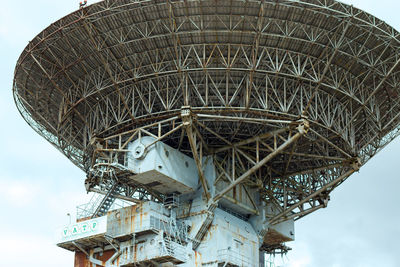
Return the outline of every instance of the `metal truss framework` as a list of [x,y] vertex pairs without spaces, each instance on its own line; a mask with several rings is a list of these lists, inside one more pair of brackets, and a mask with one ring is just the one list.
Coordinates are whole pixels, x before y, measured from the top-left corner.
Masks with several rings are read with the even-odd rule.
[[[185,151],[194,158],[199,170],[199,181],[202,185],[207,199],[212,203],[216,203],[235,187],[242,187],[253,206],[250,210],[253,214],[258,214],[257,205],[258,200],[251,194],[249,188],[257,188],[261,193],[263,199],[273,204],[280,210],[279,214],[270,215],[270,220],[273,225],[289,218],[300,218],[322,207],[326,207],[330,192],[355,171],[359,169],[360,163],[357,158],[341,155],[341,151],[317,136],[312,137],[312,129],[308,134],[309,126],[308,121],[303,119],[296,121],[246,119],[235,117],[193,113],[188,107],[184,107],[180,115],[102,139],[96,139],[93,152],[92,164],[89,172],[91,176],[86,180],[88,190],[105,194],[110,190],[111,186],[104,187],[112,176],[117,177],[119,183],[126,187],[117,197],[128,200],[141,201],[151,196],[156,200],[162,201],[163,196],[149,190],[143,191],[144,185],[132,185],[131,176],[135,175],[126,167],[129,157],[129,152],[126,148],[130,141],[145,136],[151,136],[155,138],[154,142],[146,146],[145,150],[156,142],[179,138],[178,149]],[[262,127],[267,123],[271,125],[276,124],[276,130],[248,138],[235,143],[231,142],[205,124],[219,121],[229,124],[242,123],[258,124]],[[206,155],[212,157],[217,173],[217,177],[213,185],[208,184],[204,176],[202,163],[199,159]],[[321,149],[317,154],[305,154],[295,152],[303,146],[307,147],[311,144],[317,144]],[[218,187],[218,183],[223,183],[224,190],[218,192],[211,198],[209,191],[211,186]],[[317,168],[312,167],[316,160],[327,163]],[[214,136],[216,144],[226,144],[215,146],[206,142]],[[182,147],[185,142],[191,145],[185,149]],[[337,156],[329,156],[335,152]]]
[[[399,33],[382,21],[358,9],[332,0],[283,1],[143,0],[102,1],[72,13],[48,27],[27,46],[17,63],[13,90],[18,109],[29,124],[77,165],[88,173],[87,190],[105,193],[118,182],[117,197],[139,201],[146,199],[161,199],[162,195],[143,185],[132,184],[131,173],[125,168],[127,143],[146,134],[193,157],[198,165],[199,177],[207,199],[217,201],[233,187],[258,188],[263,198],[279,207],[279,213],[268,215],[271,223],[275,224],[290,218],[298,219],[326,205],[330,192],[392,140],[400,134],[400,52]],[[201,157],[212,156],[218,175],[216,183],[228,183],[227,189],[213,196],[208,193],[210,186],[202,174]],[[249,193],[250,202],[256,202]],[[257,213],[256,204],[252,210]]]

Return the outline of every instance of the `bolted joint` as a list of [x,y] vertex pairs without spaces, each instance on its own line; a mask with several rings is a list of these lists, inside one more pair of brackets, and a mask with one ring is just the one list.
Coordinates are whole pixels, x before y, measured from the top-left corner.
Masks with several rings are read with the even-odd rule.
[[318,199],[319,203],[324,207],[322,208],[326,208],[328,205],[329,200],[330,202],[330,196],[328,192],[322,192],[319,197]]
[[299,119],[299,125],[297,126],[297,130],[298,130],[300,134],[304,135],[307,134],[307,133],[309,129],[309,121],[305,119],[301,119],[300,121]]
[[90,173],[86,175],[88,176],[87,177],[84,182],[85,188],[88,193],[96,184],[93,178],[92,178]]
[[214,201],[214,200],[210,198],[207,203],[207,209],[209,212],[213,212],[216,208],[218,205],[218,201]]
[[362,165],[361,160],[359,157],[356,157],[349,160],[351,161],[349,163],[353,170],[355,171],[359,171]]
[[191,108],[190,106],[182,106],[181,109],[181,117],[184,118],[191,117],[192,113]]
[[181,118],[183,122],[183,125],[188,126],[192,124],[192,119],[193,113],[192,115],[191,107],[189,106],[182,106],[181,109]]

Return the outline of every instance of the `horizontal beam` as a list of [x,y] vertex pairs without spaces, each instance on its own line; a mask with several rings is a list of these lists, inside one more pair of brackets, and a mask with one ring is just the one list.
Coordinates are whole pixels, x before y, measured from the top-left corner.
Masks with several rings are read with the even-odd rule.
[[231,190],[236,186],[241,183],[251,175],[280,153],[290,145],[304,134],[307,132],[305,131],[300,131],[291,137],[275,150],[256,164],[242,175],[236,179],[236,180],[223,190],[217,194],[214,198],[214,202],[218,201],[222,196]]
[[230,149],[233,147],[238,147],[252,143],[257,141],[266,139],[285,132],[290,130],[290,127],[285,127],[287,128],[282,128],[271,132],[265,133],[254,137],[248,138],[250,139],[243,140],[234,144],[222,147],[215,150],[213,151],[216,153],[222,152]]
[[[142,201],[137,199],[125,196],[118,194],[112,193],[111,196],[116,197],[116,198],[131,202],[138,204],[141,204],[142,202]],[[92,188],[88,191],[100,194],[105,195],[108,193],[99,189],[93,188]]]
[[280,218],[297,208],[311,199],[317,196],[328,189],[329,187],[333,186],[338,183],[341,182],[346,179],[352,174],[356,171],[356,169],[352,169],[348,171],[322,187],[318,190],[308,196],[304,198],[300,201],[290,207],[274,217],[270,220],[270,224],[276,224]]

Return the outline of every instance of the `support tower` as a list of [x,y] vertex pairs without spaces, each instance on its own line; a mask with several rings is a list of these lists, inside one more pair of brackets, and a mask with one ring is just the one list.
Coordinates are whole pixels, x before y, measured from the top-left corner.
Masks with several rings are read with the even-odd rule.
[[[16,105],[27,123],[87,174],[85,181],[86,190],[101,195],[95,206],[79,214],[77,222],[60,230],[58,246],[75,252],[75,267],[92,266],[264,266],[264,253],[285,253],[289,248],[284,244],[295,239],[294,221],[328,205],[330,193],[400,133],[400,36],[395,29],[366,12],[334,0],[107,0],[91,5],[82,4],[81,8],[52,24],[33,39],[23,51],[16,66],[13,90]],[[117,198],[133,204],[117,210],[110,210]]]

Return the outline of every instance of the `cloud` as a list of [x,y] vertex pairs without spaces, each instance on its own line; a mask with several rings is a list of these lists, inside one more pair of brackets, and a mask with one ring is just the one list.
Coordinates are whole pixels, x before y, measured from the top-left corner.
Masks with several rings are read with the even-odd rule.
[[310,252],[310,250],[306,243],[302,242],[298,242],[295,247],[297,253],[293,255],[293,258],[290,254],[288,257],[288,263],[283,266],[288,267],[309,267],[312,261],[312,256]]
[[4,3],[2,2],[0,10],[0,39],[6,42],[10,45],[15,45],[19,44],[23,41],[25,41],[27,37],[32,35],[33,25],[35,24],[27,24],[23,18],[23,14],[25,9],[15,5],[13,2],[19,2],[17,1],[5,1]]
[[40,188],[36,185],[31,182],[33,181],[14,181],[9,179],[5,179],[2,177],[0,177],[0,201],[3,203],[7,203],[7,206],[17,208],[27,207],[36,199],[40,192]]
[[[73,267],[73,254],[55,246],[52,239],[54,230],[67,222],[66,213],[75,214],[75,206],[86,202],[87,198],[83,186],[84,175],[63,156],[29,128],[16,111],[11,95],[12,72],[19,54],[28,41],[50,24],[65,15],[77,9],[79,1],[65,1],[43,0],[33,1],[21,0],[19,1],[2,1],[0,11],[0,43],[2,63],[0,76],[2,88],[0,95],[0,119],[2,127],[7,124],[7,132],[2,129],[0,144],[1,149],[0,162],[0,201],[3,207],[4,218],[0,223],[1,234],[0,251],[3,256],[1,265],[9,267],[29,266],[52,267]],[[319,211],[301,220],[296,223],[296,241],[286,244],[294,248],[283,261],[277,256],[277,265],[285,267],[367,267],[378,266],[391,267],[400,266],[400,256],[397,241],[400,237],[398,201],[399,176],[398,172],[400,140],[391,144],[366,166],[362,168],[361,173],[352,177],[332,194],[332,200],[327,209]],[[377,16],[399,29],[399,1],[380,0],[347,0],[346,2]],[[89,0],[89,4],[97,2]]]
[[35,228],[34,224],[27,219],[25,228],[11,233],[3,233],[1,238],[0,249],[2,255],[1,264],[2,266],[13,267],[29,266],[52,267],[56,266],[59,267],[70,267],[74,265],[72,253],[63,249],[56,247],[51,239],[41,236],[28,233]]
[[394,27],[398,30],[400,30],[398,16],[398,12],[399,4],[398,0],[379,0],[381,1],[373,0],[342,0],[340,1],[352,5],[355,7],[367,12],[384,21]]

